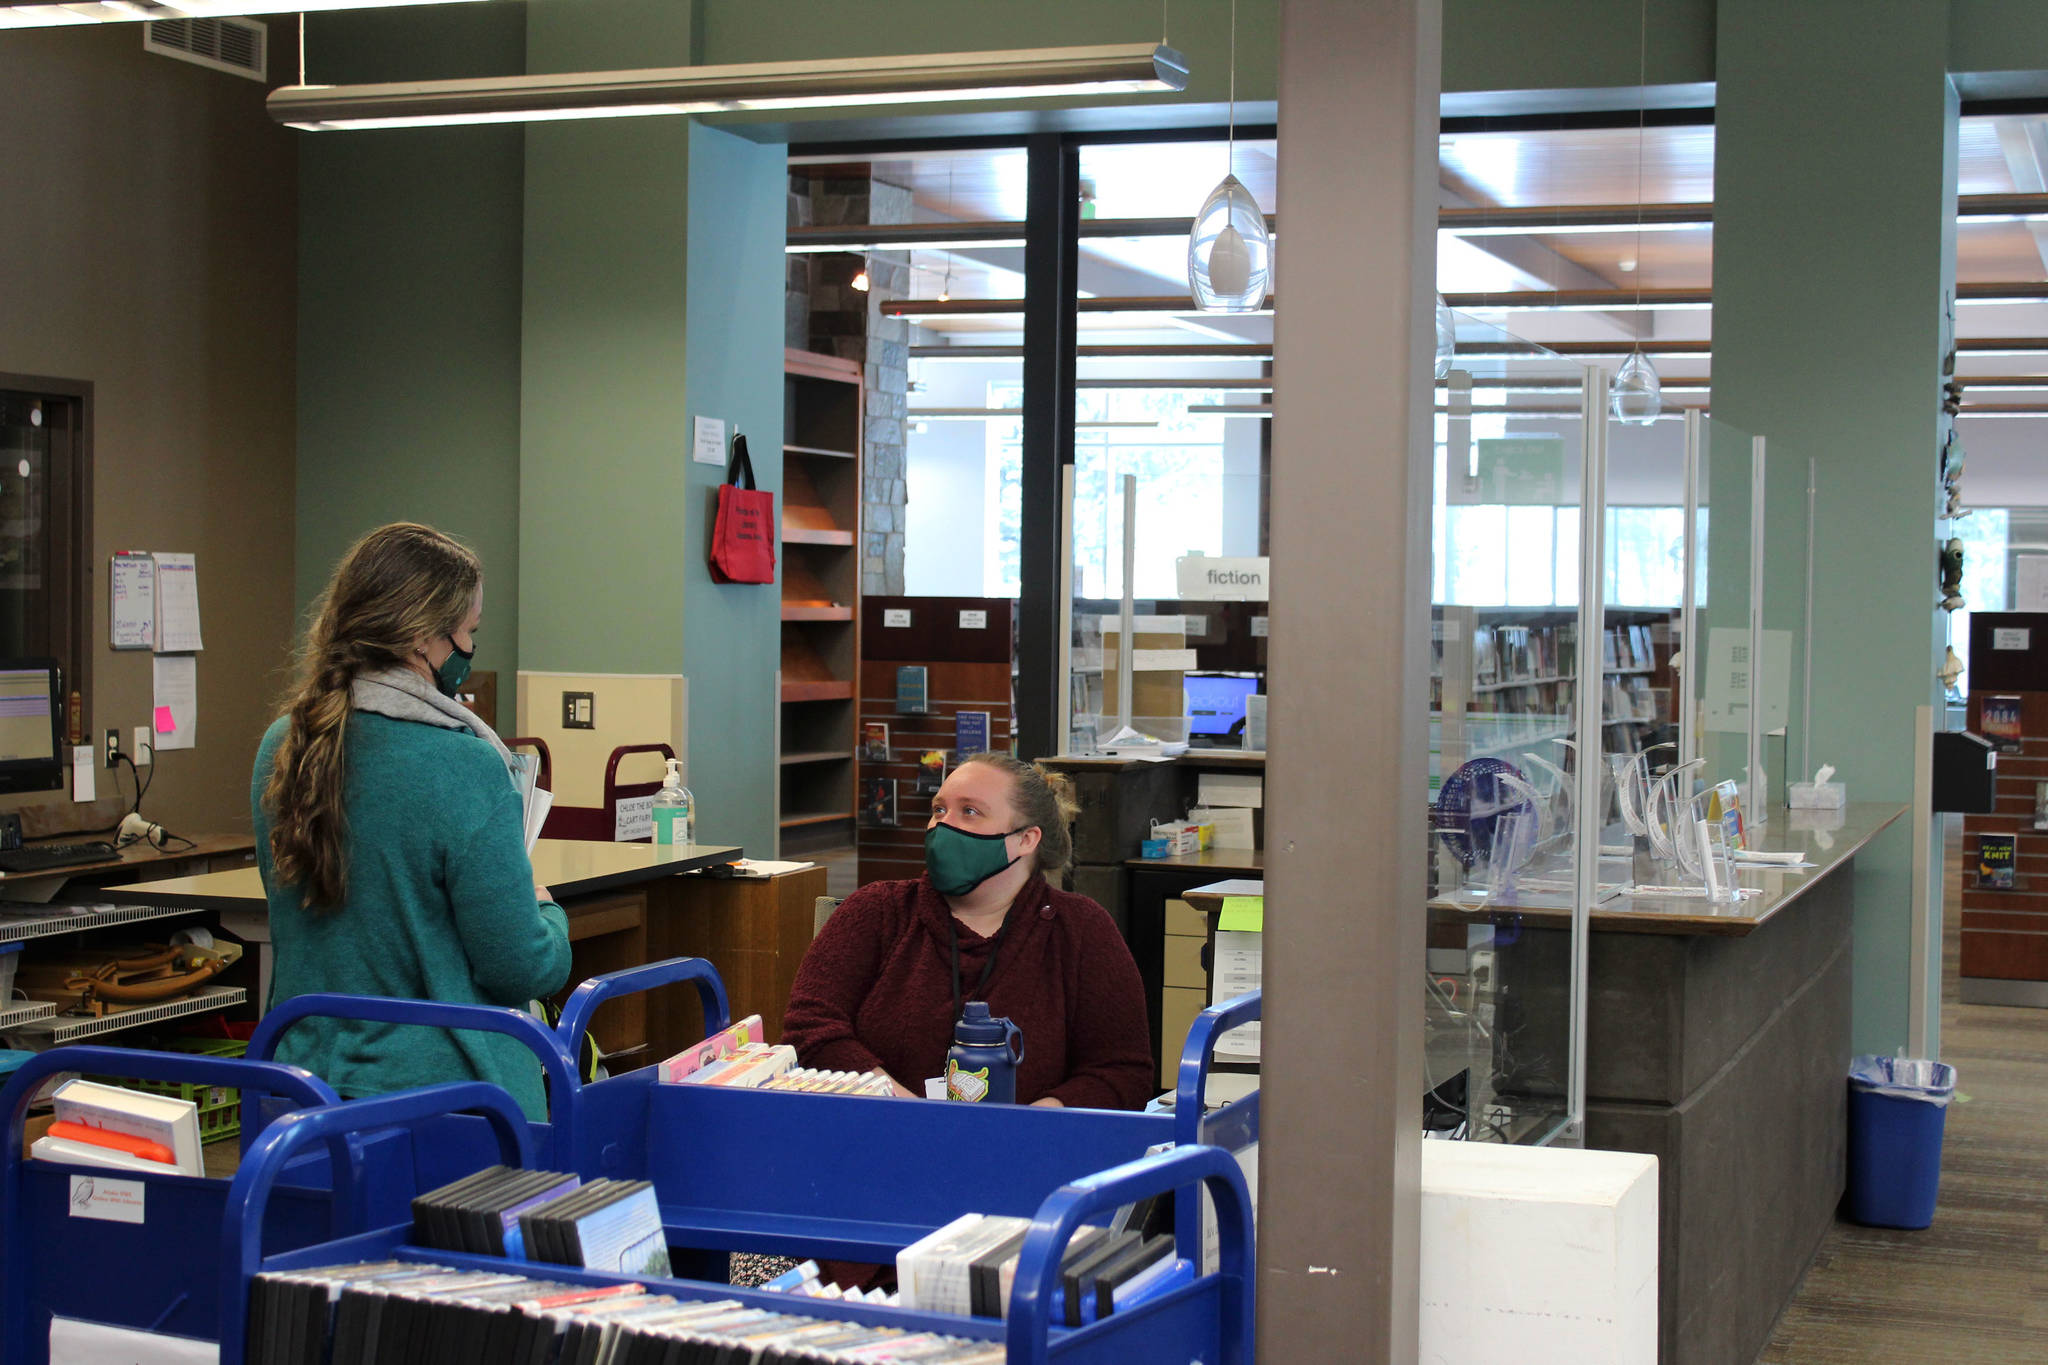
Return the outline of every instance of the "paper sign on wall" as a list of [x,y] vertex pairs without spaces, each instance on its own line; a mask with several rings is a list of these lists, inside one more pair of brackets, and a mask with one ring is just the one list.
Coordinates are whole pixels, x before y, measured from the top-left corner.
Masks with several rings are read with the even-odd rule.
[[153,557],[156,594],[154,609],[156,650],[165,653],[190,653],[203,649],[195,556],[190,553],[155,553]]
[[1481,438],[1475,441],[1474,457],[1461,476],[1449,479],[1446,491],[1448,504],[1558,505],[1564,501],[1566,460],[1562,435],[1553,434],[1503,438]]
[[[1709,632],[1705,705],[1705,727],[1709,732],[1738,733],[1747,732],[1750,682],[1749,630],[1737,627],[1715,627]],[[1769,732],[1787,724],[1791,667],[1791,631],[1769,630],[1762,632],[1764,654],[1758,692],[1762,713],[1760,729]]]
[[155,560],[148,552],[124,551],[112,555],[110,578],[110,646],[118,650],[152,649],[155,641]]
[[723,419],[696,415],[693,420],[692,458],[694,462],[708,464],[724,468],[727,462],[726,449],[725,423]]
[[2030,628],[1993,628],[1993,650],[1998,651],[2026,651],[2030,649]]
[[655,793],[637,797],[623,797],[617,800],[615,807],[614,842],[651,841],[653,834],[653,808]]
[[161,752],[195,748],[197,712],[196,683],[196,659],[189,655],[178,656],[158,654],[153,661],[155,751]]
[[980,609],[976,610],[960,610],[959,615],[959,629],[987,629],[987,611]]
[[96,798],[95,781],[95,748],[89,744],[71,747],[72,786],[74,802],[90,802]]
[[883,628],[908,628],[911,624],[912,614],[909,609],[891,608],[885,608],[883,612]]

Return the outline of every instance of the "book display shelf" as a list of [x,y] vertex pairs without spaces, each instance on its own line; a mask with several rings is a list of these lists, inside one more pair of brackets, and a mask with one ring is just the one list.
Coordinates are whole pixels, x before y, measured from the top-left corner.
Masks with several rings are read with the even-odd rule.
[[[1218,1036],[1259,1016],[1256,994],[1206,1012],[1187,1042],[1174,1113],[1143,1114],[943,1103],[656,1084],[654,1067],[585,1085],[576,1079],[575,1050],[598,1004],[653,987],[687,985],[699,992],[708,1026],[726,1022],[724,988],[707,962],[684,958],[584,982],[553,1031],[517,1011],[337,996],[296,999],[264,1022],[246,1060],[73,1048],[34,1058],[0,1095],[7,1125],[0,1151],[0,1357],[25,1363],[46,1360],[51,1315],[217,1343],[223,1365],[259,1358],[269,1324],[250,1315],[250,1284],[258,1274],[390,1259],[596,1285],[625,1283],[625,1275],[421,1248],[412,1239],[411,1199],[493,1163],[653,1183],[675,1279],[635,1275],[631,1281],[686,1302],[732,1298],[746,1307],[990,1342],[1009,1362],[1250,1361],[1252,1336],[1251,1204],[1241,1164],[1258,1138],[1257,1094],[1205,1114],[1200,1100]],[[32,1091],[63,1067],[239,1088],[268,1102],[245,1105],[244,1157],[233,1181],[139,1175],[131,1220],[67,1218],[82,1168],[22,1158],[21,1119]],[[968,1211],[1031,1217],[1007,1320],[770,1294],[720,1283],[728,1250],[881,1261]],[[533,1050],[550,1078],[551,1123],[530,1124],[501,1089],[471,1081],[345,1102],[307,1073],[266,1059],[281,1031],[311,1012],[508,1033]],[[1087,1327],[1058,1326],[1052,1305],[1061,1253],[1078,1226],[1129,1202],[1191,1185],[1208,1196],[1175,1202],[1176,1253],[1196,1267],[1191,1281]],[[932,1151],[1003,1153],[970,1181],[933,1181]],[[123,1266],[121,1293],[105,1294],[106,1266]],[[802,1180],[762,1178],[802,1170]]]
[[1992,810],[1963,816],[1959,993],[1965,1003],[2048,1007],[2048,613],[1977,613],[1971,619],[1968,728],[1996,747]]
[[781,658],[778,739],[778,816],[780,851],[787,854],[851,844],[854,819],[857,673],[860,656],[861,482],[864,378],[858,361],[794,349],[785,351],[784,482],[781,515]]

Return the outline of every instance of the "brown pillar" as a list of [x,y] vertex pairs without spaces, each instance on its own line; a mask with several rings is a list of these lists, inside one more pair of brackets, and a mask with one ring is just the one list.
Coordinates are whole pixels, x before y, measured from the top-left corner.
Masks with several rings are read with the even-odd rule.
[[1412,1361],[1416,1359],[1427,718],[1427,619],[1440,0],[1282,0],[1279,68],[1278,295],[1271,530],[1273,575],[1264,1056],[1258,1275],[1258,1355],[1264,1361]]

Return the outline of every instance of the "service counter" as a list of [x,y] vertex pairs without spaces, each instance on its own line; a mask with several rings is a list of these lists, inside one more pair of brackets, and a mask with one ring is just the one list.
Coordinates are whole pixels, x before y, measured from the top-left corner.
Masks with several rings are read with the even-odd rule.
[[[540,839],[531,856],[536,880],[549,888],[566,912],[572,951],[571,986],[594,975],[671,957],[701,956],[715,963],[726,985],[735,1018],[760,1012],[771,1040],[776,1037],[797,966],[812,937],[815,899],[825,893],[826,871],[817,865],[769,876],[718,876],[708,872],[742,856],[737,846],[675,846]],[[122,886],[123,902],[215,910],[225,931],[257,945],[261,964],[257,1000],[267,999],[269,982],[267,904],[255,866],[223,872]],[[593,1031],[606,1053],[643,1047],[652,1060],[671,1055],[703,1033],[695,991],[673,988],[607,1002],[597,1013]]]

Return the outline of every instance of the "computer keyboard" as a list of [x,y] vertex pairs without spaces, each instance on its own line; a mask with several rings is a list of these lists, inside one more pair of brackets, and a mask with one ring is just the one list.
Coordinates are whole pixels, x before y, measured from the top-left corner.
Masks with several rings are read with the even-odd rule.
[[113,859],[118,855],[113,844],[102,841],[81,842],[24,846],[17,849],[0,851],[0,871],[11,873],[35,872]]

